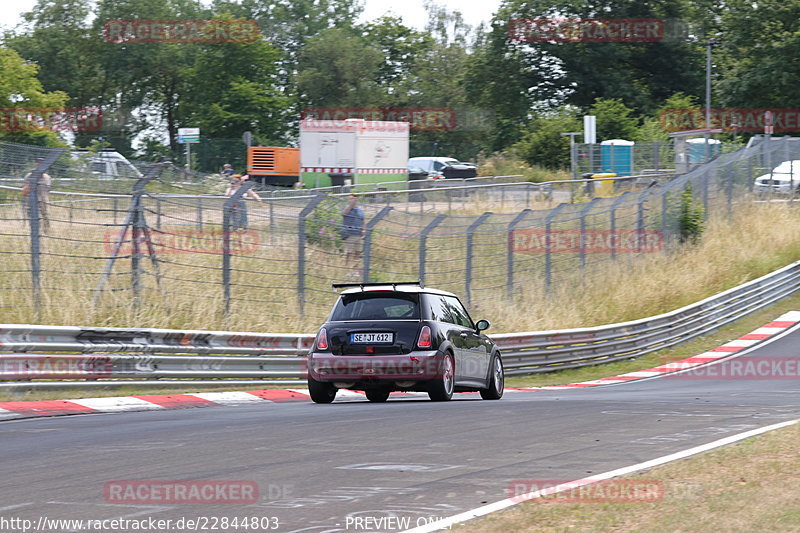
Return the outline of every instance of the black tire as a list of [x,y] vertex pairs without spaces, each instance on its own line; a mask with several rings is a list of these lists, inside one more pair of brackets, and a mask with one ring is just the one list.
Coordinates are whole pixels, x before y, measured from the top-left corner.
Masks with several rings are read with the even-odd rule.
[[454,391],[455,377],[455,365],[452,353],[446,353],[442,366],[442,374],[441,378],[431,381],[428,387],[428,392],[429,398],[433,401],[447,401],[451,400]]
[[323,404],[331,403],[335,398],[338,389],[331,383],[317,381],[309,377],[308,380],[308,385],[311,398],[313,402]]
[[479,392],[483,400],[497,400],[503,397],[504,389],[504,370],[500,356],[498,354],[493,357],[490,366],[489,387]]
[[370,402],[381,403],[386,402],[388,399],[391,391],[382,389],[374,389],[365,391],[365,395]]

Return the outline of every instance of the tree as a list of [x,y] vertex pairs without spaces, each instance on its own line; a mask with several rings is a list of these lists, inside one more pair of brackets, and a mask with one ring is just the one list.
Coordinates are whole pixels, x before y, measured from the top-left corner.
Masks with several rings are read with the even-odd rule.
[[251,42],[201,45],[194,58],[195,64],[185,72],[188,89],[183,98],[179,120],[183,125],[199,127],[205,136],[232,139],[239,139],[244,131],[250,131],[262,142],[277,143],[286,142],[288,114],[290,102],[277,84],[277,61],[280,53],[264,40]]
[[39,68],[36,64],[28,63],[13,50],[6,48],[0,48],[0,109],[5,110],[0,125],[0,140],[48,146],[61,146],[65,143],[60,141],[57,134],[51,129],[26,119],[25,115],[29,112],[35,117],[44,118],[53,111],[63,109],[69,96],[61,91],[45,92],[37,76]]
[[567,132],[580,131],[581,125],[576,108],[563,107],[557,110],[536,117],[530,122],[528,131],[521,140],[512,146],[512,150],[520,157],[530,164],[542,166],[548,169],[555,170],[566,168],[570,166],[570,155],[569,138],[560,134]]
[[800,106],[800,88],[797,82],[800,77],[800,66],[796,59],[800,54],[800,3],[774,0],[759,0],[754,2],[741,0],[726,1],[726,8],[721,17],[719,47],[714,50],[718,83],[714,83],[721,103],[726,106],[754,108],[796,108]]
[[365,107],[381,105],[384,92],[378,83],[383,57],[380,51],[368,45],[363,38],[341,29],[326,29],[307,41],[300,54],[296,79],[300,100],[304,106],[334,107]]
[[598,141],[613,139],[625,139],[630,140],[636,138],[638,134],[639,125],[639,121],[636,117],[631,116],[634,110],[628,107],[620,99],[609,99],[597,98],[587,114],[596,116],[597,136]]

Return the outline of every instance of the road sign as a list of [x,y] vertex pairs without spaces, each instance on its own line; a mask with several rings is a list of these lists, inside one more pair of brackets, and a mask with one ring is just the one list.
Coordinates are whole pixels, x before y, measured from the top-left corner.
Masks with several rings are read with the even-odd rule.
[[200,132],[199,128],[179,128],[178,133],[178,144],[200,143]]

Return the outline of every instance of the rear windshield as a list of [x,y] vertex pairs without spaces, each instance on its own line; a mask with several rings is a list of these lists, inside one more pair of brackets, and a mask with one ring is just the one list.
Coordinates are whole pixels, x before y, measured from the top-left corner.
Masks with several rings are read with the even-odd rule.
[[420,319],[418,294],[376,293],[355,293],[342,296],[335,306],[330,321],[367,320],[406,319]]

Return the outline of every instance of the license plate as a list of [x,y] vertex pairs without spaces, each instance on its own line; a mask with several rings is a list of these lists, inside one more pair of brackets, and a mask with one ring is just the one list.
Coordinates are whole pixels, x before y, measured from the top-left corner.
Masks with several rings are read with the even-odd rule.
[[357,333],[351,334],[351,344],[368,344],[389,343],[393,343],[393,333],[388,332],[386,333]]

